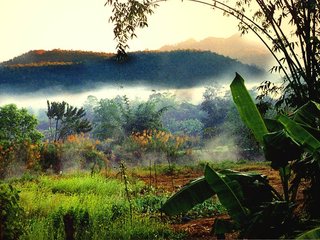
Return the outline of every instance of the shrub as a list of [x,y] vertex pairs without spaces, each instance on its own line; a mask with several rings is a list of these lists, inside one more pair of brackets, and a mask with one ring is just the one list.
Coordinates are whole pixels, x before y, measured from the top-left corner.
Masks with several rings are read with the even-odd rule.
[[53,142],[45,142],[42,147],[41,152],[41,165],[43,170],[47,170],[51,168],[55,173],[59,173],[62,170],[79,169],[90,169],[92,173],[96,171],[100,171],[102,168],[107,166],[108,160],[104,153],[97,149],[97,145],[100,144],[100,141],[96,141],[82,134],[78,135],[72,135],[68,136],[64,142],[59,141]]
[[41,146],[40,148],[40,143],[33,143],[27,140],[19,143],[18,142],[9,144],[3,144],[2,146],[0,142],[0,179],[6,177],[15,175],[20,174],[26,171],[36,171],[40,170],[40,152]]
[[41,157],[40,164],[42,168],[42,170],[46,170],[50,168],[52,168],[54,172],[58,173],[61,169],[61,159],[62,143],[60,142],[50,142],[46,141],[42,146],[41,151]]
[[33,116],[25,109],[18,109],[16,105],[11,104],[0,107],[0,178],[6,177],[10,171],[10,170],[17,169],[17,165],[27,169],[33,169],[35,168],[40,157],[39,152],[39,143],[43,135],[36,129],[38,123],[37,119]]
[[19,198],[18,191],[10,185],[4,183],[0,183],[0,204],[1,208],[0,215],[0,240],[9,240],[18,239],[23,233],[23,210],[19,204]]

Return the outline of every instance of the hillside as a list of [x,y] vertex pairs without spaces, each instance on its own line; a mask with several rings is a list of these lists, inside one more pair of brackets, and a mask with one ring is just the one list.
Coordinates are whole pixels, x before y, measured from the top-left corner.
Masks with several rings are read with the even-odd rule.
[[58,86],[62,87],[66,90],[72,90],[77,91],[83,88],[94,88],[98,84],[122,84],[131,85],[142,84],[152,86],[170,88],[178,88],[198,86],[206,84],[210,81],[221,81],[224,77],[233,78],[235,71],[249,76],[256,77],[263,75],[264,71],[254,66],[243,64],[233,59],[207,51],[194,51],[186,50],[182,51],[160,52],[138,52],[130,53],[128,61],[121,63],[117,62],[113,54],[91,52],[56,50],[49,51],[39,50],[34,50],[8,61],[0,64],[0,89],[4,91],[12,90],[25,92]]
[[205,51],[210,51],[226,56],[237,59],[242,62],[248,64],[256,65],[263,68],[268,67],[272,59],[271,55],[264,46],[254,42],[249,41],[245,39],[238,34],[236,34],[228,38],[223,38],[209,37],[202,40],[198,41],[191,39],[172,45],[165,45],[158,50],[162,51],[166,51],[181,50],[191,49]]

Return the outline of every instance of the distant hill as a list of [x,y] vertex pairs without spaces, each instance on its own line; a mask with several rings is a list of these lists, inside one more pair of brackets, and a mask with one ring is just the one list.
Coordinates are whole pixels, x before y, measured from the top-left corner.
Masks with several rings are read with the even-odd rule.
[[253,42],[246,40],[238,34],[236,34],[228,38],[223,38],[209,37],[202,40],[198,41],[191,39],[172,45],[165,45],[158,50],[162,51],[183,50],[193,49],[196,50],[206,51],[210,51],[226,56],[236,59],[244,63],[249,64],[256,65],[263,68],[268,67],[272,59],[272,57],[265,47]]
[[188,50],[165,52],[138,52],[130,53],[128,61],[121,63],[117,62],[113,54],[78,51],[54,50],[50,51],[38,50],[34,50],[8,61],[0,64],[0,91],[6,91],[11,90],[25,92],[34,91],[42,89],[52,89],[56,86],[62,87],[66,90],[71,91],[79,91],[83,88],[93,88],[100,84],[120,84],[133,85],[142,84],[156,87],[173,88],[180,88],[197,86],[207,84],[211,81],[220,81],[226,76],[231,80],[236,72],[242,73],[248,76],[257,77],[263,75],[264,71],[254,66],[247,65],[233,59],[216,54],[209,51],[192,51]]
[[77,63],[89,61],[93,61],[98,59],[107,58],[114,56],[115,55],[110,53],[83,51],[63,50],[55,49],[50,51],[40,50],[33,50],[14,58],[11,60],[2,63],[2,65],[13,66],[19,64],[24,64],[47,63],[54,62],[52,63],[61,62],[68,62]]

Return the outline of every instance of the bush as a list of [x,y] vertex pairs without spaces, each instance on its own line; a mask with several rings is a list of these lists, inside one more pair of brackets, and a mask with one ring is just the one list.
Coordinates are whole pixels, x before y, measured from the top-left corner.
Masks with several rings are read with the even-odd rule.
[[27,140],[20,143],[2,144],[2,146],[0,142],[0,179],[5,179],[3,178],[13,176],[20,175],[26,171],[36,171],[40,170],[40,143],[33,143]]
[[40,157],[39,152],[39,145],[42,135],[36,128],[38,123],[37,119],[25,109],[18,109],[16,105],[11,104],[0,107],[0,178],[5,178],[10,172],[10,170],[18,171],[28,169],[35,169],[39,165],[37,164]]
[[11,186],[12,185],[2,183],[0,186],[0,204],[1,208],[0,215],[0,240],[5,240],[18,239],[23,233],[23,220],[22,222],[24,212],[23,211],[19,204],[19,198],[18,191]]
[[61,169],[61,152],[62,144],[59,142],[52,142],[54,143],[49,142],[45,142],[42,147],[41,150],[41,158],[40,162],[42,169],[42,170],[46,170],[50,168],[52,168],[54,172],[58,173]]
[[98,171],[107,166],[108,160],[104,153],[97,149],[97,145],[100,144],[100,141],[96,141],[82,134],[78,135],[72,135],[68,136],[64,142],[56,141],[58,142],[47,142],[43,144],[41,151],[41,165],[43,170],[52,169],[56,174],[63,170],[73,170],[90,169],[92,173]]

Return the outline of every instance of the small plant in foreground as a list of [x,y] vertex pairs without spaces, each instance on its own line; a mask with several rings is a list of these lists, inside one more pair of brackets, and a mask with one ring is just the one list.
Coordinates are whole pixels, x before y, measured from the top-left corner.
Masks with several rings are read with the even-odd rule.
[[10,185],[4,183],[0,183],[0,207],[1,205],[0,214],[0,240],[14,240],[19,238],[23,233],[23,215],[24,213],[22,208],[20,207],[18,191]]

